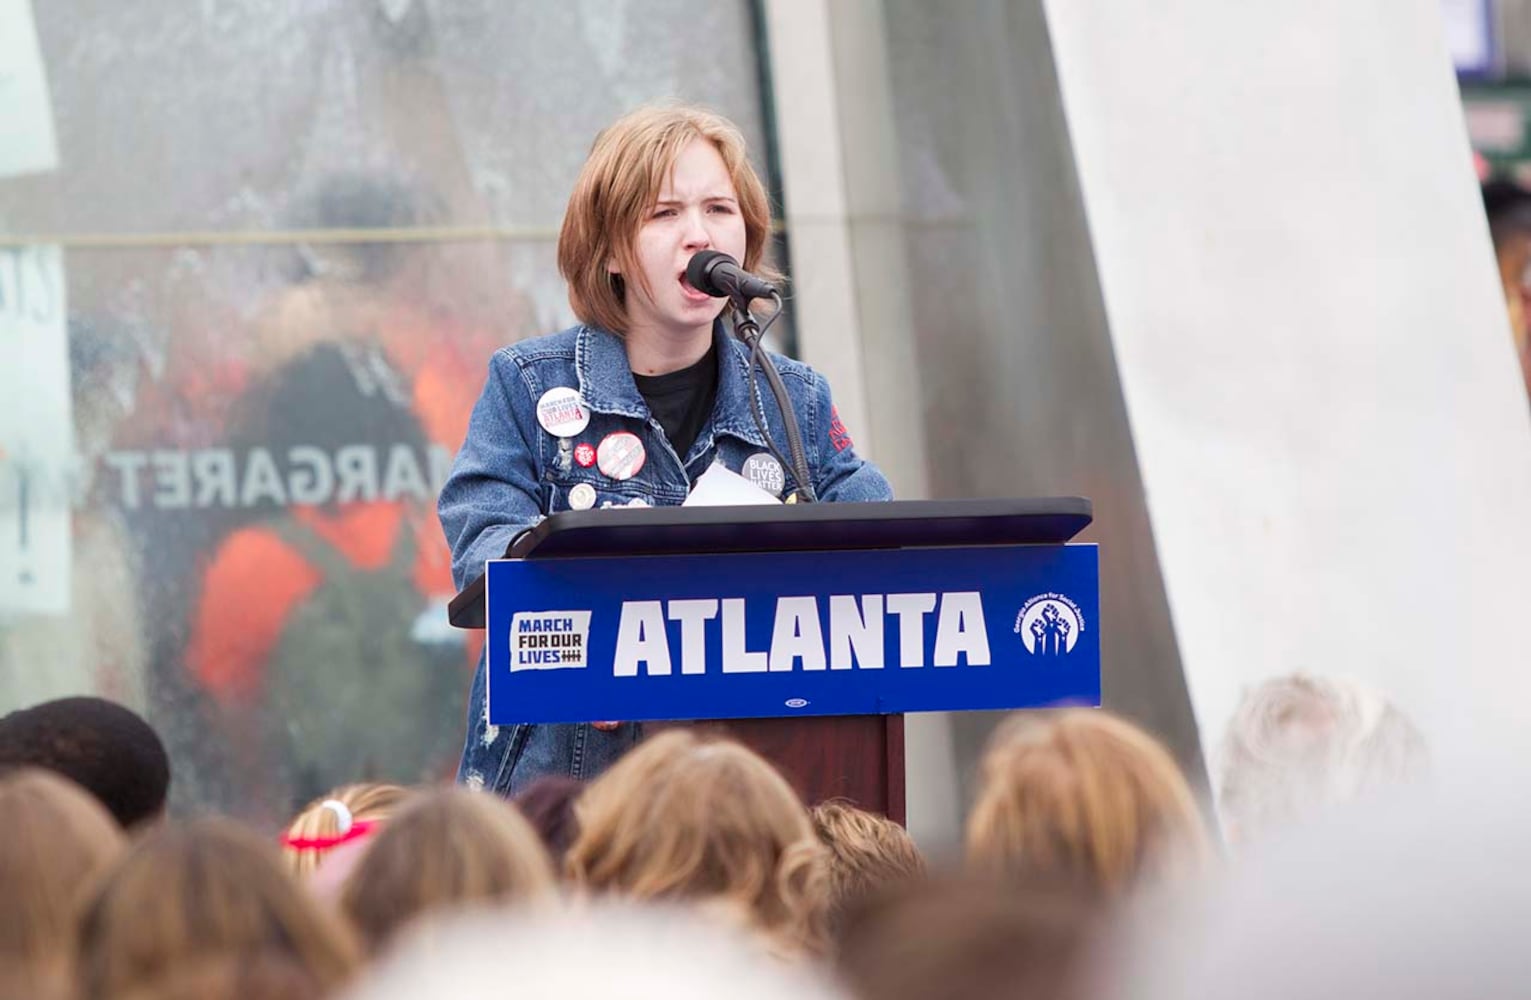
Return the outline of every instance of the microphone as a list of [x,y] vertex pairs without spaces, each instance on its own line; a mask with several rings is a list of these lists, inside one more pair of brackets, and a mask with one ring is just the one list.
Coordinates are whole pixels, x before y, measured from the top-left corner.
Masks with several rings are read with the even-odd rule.
[[697,253],[690,259],[686,271],[687,281],[696,289],[712,297],[733,298],[745,301],[772,296],[777,291],[773,285],[743,269],[735,259],[724,253],[714,250],[704,250]]
[[[751,412],[757,428],[774,456],[785,465],[790,464],[797,486],[794,496],[801,496],[810,501],[816,500],[792,401],[767,351],[762,350],[760,342],[764,331],[755,321],[749,310],[751,299],[772,298],[778,305],[777,312],[766,321],[766,329],[781,315],[781,300],[777,289],[769,282],[744,270],[733,257],[715,250],[703,250],[692,256],[686,268],[686,280],[694,288],[711,297],[731,299],[735,334],[750,348],[749,372]],[[782,417],[791,458],[788,462],[774,443],[756,388],[755,373],[757,368],[763,373]]]

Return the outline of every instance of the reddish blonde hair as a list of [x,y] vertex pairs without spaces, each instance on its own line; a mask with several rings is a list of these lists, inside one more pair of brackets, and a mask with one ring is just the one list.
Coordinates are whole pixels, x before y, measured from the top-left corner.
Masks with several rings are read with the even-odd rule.
[[787,951],[822,948],[827,890],[827,852],[818,840],[804,805],[790,785],[768,762],[741,745],[672,728],[645,741],[594,782],[575,805],[580,834],[564,858],[570,879],[587,887],[641,900],[683,900],[729,907]]
[[1016,716],[997,732],[983,761],[981,788],[966,829],[969,864],[980,873],[1049,881],[1074,881],[1112,895],[1144,881],[1201,867],[1211,854],[1209,840],[1192,793],[1170,754],[1156,739],[1127,721],[1102,710],[1070,709],[1038,716]]
[[558,268],[568,284],[571,307],[580,321],[616,333],[625,333],[628,326],[624,282],[608,268],[613,262],[623,275],[645,280],[636,260],[635,239],[681,153],[696,138],[710,142],[718,150],[734,186],[746,232],[745,269],[760,270],[771,228],[770,203],[764,187],[747,158],[743,136],[732,122],[704,108],[682,105],[646,105],[626,114],[599,134],[570,195],[558,242]]
[[917,879],[925,873],[925,860],[904,827],[885,817],[858,808],[842,800],[830,800],[814,806],[810,814],[817,834],[829,851],[830,923],[837,926],[849,904],[895,885]]

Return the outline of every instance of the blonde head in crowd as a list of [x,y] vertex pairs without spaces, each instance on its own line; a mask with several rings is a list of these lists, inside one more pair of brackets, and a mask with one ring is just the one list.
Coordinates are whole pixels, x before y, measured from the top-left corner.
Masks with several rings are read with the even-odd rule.
[[896,884],[916,879],[925,873],[925,861],[904,827],[891,820],[855,807],[844,801],[832,800],[816,805],[811,811],[811,819],[820,840],[828,849],[830,924],[835,925],[847,904]]
[[342,890],[341,906],[375,953],[406,923],[425,913],[471,904],[538,900],[553,894],[556,882],[550,859],[538,835],[512,805],[492,795],[454,787],[421,793],[390,819],[367,848]]
[[817,839],[805,807],[787,781],[764,760],[738,743],[702,738],[687,731],[669,730],[644,741],[589,787],[575,807],[580,833],[565,857],[570,879],[590,889],[635,899],[720,903],[734,910],[786,952],[821,948],[827,887],[826,852]]
[[1052,882],[1069,881],[1110,895],[1128,891],[1139,884],[1193,871],[1205,864],[1212,850],[1191,792],[1177,765],[1162,745],[1131,723],[1102,710],[1071,709],[1043,715],[1013,717],[996,733],[982,763],[980,792],[968,822],[966,842],[969,864],[978,873]]
[[310,803],[289,823],[284,840],[283,857],[290,871],[301,876],[311,875],[325,858],[326,849],[314,847],[295,847],[285,841],[335,839],[344,837],[356,823],[377,823],[389,817],[409,793],[403,786],[379,783],[360,783],[343,786]]
[[348,978],[360,958],[349,931],[319,906],[284,868],[275,846],[229,819],[206,818],[160,828],[138,843],[108,876],[79,924],[78,956],[82,993],[91,998],[115,998],[139,991],[156,996],[160,984],[196,963],[268,952],[293,961],[326,992]]
[[760,268],[771,229],[770,204],[764,187],[747,158],[743,136],[732,122],[706,109],[683,105],[649,105],[628,113],[600,133],[577,179],[566,210],[557,247],[558,268],[568,284],[572,311],[583,322],[621,335],[629,328],[622,279],[612,274],[608,265],[615,263],[623,275],[643,275],[635,254],[635,239],[682,151],[694,140],[703,139],[716,147],[732,180],[746,232],[744,268],[774,279],[779,276]]
[[1350,679],[1309,677],[1301,674],[1268,680],[1246,694],[1230,722],[1222,746],[1217,799],[1230,842],[1249,842],[1268,832],[1296,823],[1331,805],[1352,801],[1374,790],[1417,782],[1429,772],[1429,754],[1424,737],[1408,718],[1379,693]]
[[5,827],[0,835],[0,996],[44,995],[62,990],[67,982],[68,959],[75,923],[91,883],[125,850],[125,836],[115,820],[91,794],[51,772],[24,768],[0,778],[0,816]]

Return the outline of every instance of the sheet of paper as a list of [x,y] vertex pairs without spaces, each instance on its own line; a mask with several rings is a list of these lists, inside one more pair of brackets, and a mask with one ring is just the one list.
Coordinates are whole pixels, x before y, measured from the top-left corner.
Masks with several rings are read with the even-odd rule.
[[49,171],[58,167],[58,151],[50,97],[30,0],[0,0],[0,178]]
[[0,430],[0,613],[62,614],[68,612],[71,541],[70,464],[74,455],[64,276],[61,249],[56,246],[0,247],[0,357],[6,360],[0,367]]
[[720,463],[715,463],[698,480],[683,506],[729,506],[779,504],[781,500],[728,469]]

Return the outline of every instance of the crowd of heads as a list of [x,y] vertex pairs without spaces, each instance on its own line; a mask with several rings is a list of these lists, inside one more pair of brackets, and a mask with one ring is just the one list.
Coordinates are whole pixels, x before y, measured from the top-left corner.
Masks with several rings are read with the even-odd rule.
[[899,823],[840,799],[810,805],[768,760],[729,738],[684,727],[657,731],[592,782],[543,778],[513,801],[455,786],[343,785],[299,810],[284,830],[260,831],[220,816],[165,817],[168,766],[152,729],[130,711],[96,699],[67,699],[0,718],[0,995],[52,998],[388,998],[514,985],[519,992],[585,991],[597,975],[630,997],[734,996],[855,998],[1128,996],[1134,991],[1091,976],[1143,902],[1221,881],[1251,845],[1375,789],[1421,781],[1425,774],[1424,741],[1391,704],[1358,684],[1291,676],[1250,691],[1228,730],[1215,781],[1231,847],[1169,752],[1148,731],[1108,711],[1080,708],[1018,714],[996,730],[983,760],[960,851],[928,860]]

